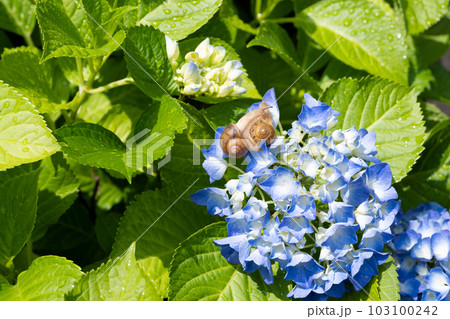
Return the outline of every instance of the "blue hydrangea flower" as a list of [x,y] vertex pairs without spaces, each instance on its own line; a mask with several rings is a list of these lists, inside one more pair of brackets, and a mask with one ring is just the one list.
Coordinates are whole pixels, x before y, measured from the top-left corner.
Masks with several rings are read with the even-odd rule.
[[401,221],[392,229],[396,236],[389,245],[394,254],[397,263],[400,283],[400,293],[403,300],[424,300],[428,301],[445,300],[450,300],[450,271],[449,267],[450,261],[450,213],[438,204],[433,202],[419,205],[416,209],[411,209],[407,213],[402,215]]
[[[396,192],[392,185],[392,175],[389,165],[376,159],[376,134],[363,129],[331,130],[337,122],[338,113],[329,106],[305,93],[305,104],[298,118],[287,132],[283,132],[269,148],[263,141],[259,151],[248,153],[241,168],[227,164],[227,159],[221,150],[218,140],[223,128],[216,130],[216,140],[210,148],[204,150],[205,160],[203,165],[212,182],[223,177],[226,169],[236,169],[239,173],[237,178],[226,181],[225,189],[207,188],[190,196],[197,204],[206,206],[208,213],[225,217],[229,236],[215,241],[223,256],[231,263],[240,264],[245,272],[259,272],[267,284],[273,283],[272,265],[277,262],[287,281],[292,281],[293,288],[288,297],[310,300],[324,300],[330,297],[339,298],[348,290],[361,290],[378,272],[378,266],[386,261],[389,255],[383,251],[394,236],[390,227],[396,222],[400,207]],[[448,234],[440,233],[427,241],[428,247],[417,247],[417,254],[433,254],[440,260],[444,260],[443,247]],[[273,88],[264,95],[263,101],[250,106],[249,111],[258,107],[263,102],[268,105],[276,127],[280,116]],[[424,226],[417,225],[400,246],[406,251],[419,241],[417,235]],[[424,274],[434,286],[441,274],[434,270],[432,275]],[[426,227],[436,227],[433,219]],[[416,287],[417,283],[411,281],[408,287]],[[435,293],[444,293],[441,286]]]

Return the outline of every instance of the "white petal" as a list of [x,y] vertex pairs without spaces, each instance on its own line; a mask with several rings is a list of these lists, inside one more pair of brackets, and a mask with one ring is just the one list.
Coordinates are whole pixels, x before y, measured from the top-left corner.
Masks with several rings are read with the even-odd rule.
[[210,45],[210,41],[209,38],[207,38],[199,44],[195,50],[198,54],[200,63],[205,61],[210,57],[214,50],[214,46]]
[[225,48],[221,46],[216,46],[218,47],[215,47],[211,56],[211,64],[214,65],[221,63],[224,58],[226,54],[226,50]]
[[165,36],[166,43],[166,47],[167,53],[169,60],[174,61],[178,58],[179,54],[179,49],[178,45],[176,41],[171,39],[167,36]]
[[189,84],[198,81],[200,76],[200,70],[197,65],[193,62],[192,61],[184,65],[182,69],[184,73],[183,75],[184,77],[184,83],[187,84]]
[[233,90],[235,83],[232,81],[228,81],[219,87],[218,95],[219,97],[223,97],[229,95]]
[[227,77],[231,80],[235,80],[241,76],[244,72],[242,70],[238,69],[233,69],[228,72]]
[[193,95],[198,92],[201,88],[201,84],[192,83],[184,87],[184,89],[182,91],[183,94],[189,95]]

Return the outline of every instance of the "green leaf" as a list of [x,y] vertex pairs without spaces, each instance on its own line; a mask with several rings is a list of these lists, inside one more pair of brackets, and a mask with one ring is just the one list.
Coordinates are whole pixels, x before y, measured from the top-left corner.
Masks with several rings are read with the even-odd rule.
[[[246,98],[261,99],[261,96],[253,83],[250,79],[245,68],[243,67],[241,68],[244,72],[243,76],[241,74],[242,82],[240,86],[246,88],[247,92],[238,98]],[[226,54],[223,60],[224,61],[236,60],[241,61],[240,56],[236,52],[232,46],[220,39],[209,37],[211,44],[215,46],[223,46],[226,50]],[[184,41],[179,44],[180,52],[180,56],[185,56],[185,54],[191,51],[194,51],[197,46],[205,39],[203,38],[193,38]],[[216,103],[220,101],[225,101],[233,99],[231,98],[219,98],[215,97],[199,96],[194,99],[207,103]]]
[[50,225],[55,224],[63,213],[71,206],[77,197],[79,184],[77,179],[63,157],[61,152],[43,160],[41,171],[39,175],[38,186],[39,190],[38,197],[36,221],[31,240],[36,241],[44,235]]
[[407,84],[408,67],[407,50],[404,39],[404,34],[396,27],[393,10],[384,2],[373,2],[366,0],[355,1],[351,0],[326,0],[318,2],[304,10],[299,16],[301,25],[307,33],[312,38],[337,58],[343,62],[357,69],[362,69],[372,74],[381,76],[403,84]]
[[234,5],[232,0],[223,0],[219,13],[220,19],[227,25],[231,24],[233,26],[238,29],[252,34],[256,34],[257,30],[250,25],[251,24],[246,23],[239,17],[237,9]]
[[425,129],[422,119],[421,109],[413,90],[409,89],[387,80],[367,77],[361,80],[343,79],[336,82],[327,89],[321,99],[342,114],[338,118],[338,122],[335,129],[347,129],[354,126],[358,129],[363,128],[376,133],[376,144],[378,151],[377,158],[390,165],[395,182],[404,178],[418,158],[420,153],[423,149],[422,144],[425,137]]
[[119,24],[124,17],[132,11],[137,9],[136,7],[126,6],[119,7],[112,10],[107,0],[83,0],[83,6],[86,11],[87,18],[92,34],[94,48],[99,48],[111,42],[111,37],[115,32]]
[[[58,2],[54,0],[39,0],[37,4],[37,15],[43,38],[44,46],[42,62],[55,57],[75,57],[84,58],[106,56],[117,49],[123,41],[125,37],[125,33],[122,29],[115,33],[114,32],[118,24],[123,17],[131,8],[122,7],[114,11],[108,11],[109,8],[103,8],[104,12],[100,12],[101,18],[100,27],[91,19],[92,15],[88,12],[87,15],[84,10],[73,2],[65,0]],[[94,6],[100,3],[88,1]],[[98,15],[91,12],[94,16]]]
[[[285,91],[287,92],[277,101],[280,109],[280,117],[282,125],[290,125],[297,117],[301,110],[303,102],[303,93],[307,92],[315,96],[319,96],[322,92],[321,90],[316,92],[310,90],[299,81],[295,82],[299,75],[283,60],[278,56],[267,50],[260,51],[257,47],[251,47],[240,52],[243,63],[246,67],[250,77],[254,82],[259,91],[263,93],[273,87],[278,98]],[[260,67],[264,64],[264,68]],[[249,107],[252,103],[248,103]]]
[[57,223],[50,226],[44,236],[33,243],[33,251],[41,255],[62,255],[72,260],[77,264],[84,267],[104,258],[107,256],[98,243],[92,222],[92,216],[93,212],[88,212],[87,207],[78,200],[59,218]]
[[112,301],[162,300],[151,282],[135,259],[135,245],[133,242],[123,255],[102,265],[97,269],[86,274],[78,281],[73,290],[69,294],[68,298],[72,300],[83,301],[101,301],[105,300]]
[[40,64],[40,50],[30,47],[19,47],[5,50],[0,61],[0,79],[12,86],[29,99],[36,107],[40,113],[45,113],[55,111],[64,108],[70,108],[72,104],[66,104],[70,91],[70,86],[57,65],[55,61],[50,61]]
[[198,29],[208,21],[220,7],[222,0],[168,0],[147,14],[139,23],[146,25],[152,25],[174,40],[180,40],[186,37]]
[[399,292],[400,290],[396,263],[391,255],[386,261],[386,262],[379,266],[379,273],[377,277],[378,287],[377,285],[379,295],[381,301],[396,301],[400,300],[400,296]]
[[[178,244],[194,232],[215,220],[202,209],[191,201],[188,195],[192,193],[192,188],[182,190],[185,192],[176,193],[166,188],[159,190],[148,190],[137,196],[135,200],[127,208],[121,221],[113,248],[112,256],[118,256],[123,253],[132,242],[137,241],[136,246],[136,257],[140,259],[152,256],[159,257],[167,268],[174,251]],[[189,183],[193,184],[196,180],[193,180]]]
[[396,270],[396,266],[393,258],[389,257],[386,262],[378,267],[378,275],[373,277],[369,283],[360,291],[355,291],[353,287],[351,288],[351,292],[345,294],[340,298],[333,298],[330,300],[339,301],[396,301],[400,300],[398,275]]
[[346,77],[357,79],[365,77],[368,75],[365,71],[357,70],[343,63],[338,60],[333,58],[328,64],[323,72],[322,77],[320,83],[322,88],[326,89],[328,87],[336,81],[337,81],[341,78]]
[[165,37],[160,31],[148,26],[139,26],[131,28],[127,31],[127,36],[124,43],[124,48],[126,53],[125,57],[128,69],[136,84],[139,88],[151,98],[160,100],[163,96],[177,92],[177,85],[174,79],[174,74],[170,62],[167,57]]
[[434,104],[425,102],[421,102],[421,106],[424,117],[425,123],[427,130],[431,129],[440,122],[444,121],[444,120],[448,119],[448,116],[443,112]]
[[320,88],[316,81],[309,75],[305,71],[300,65],[300,61],[293,44],[287,32],[280,26],[272,22],[267,21],[262,23],[255,38],[248,43],[247,47],[258,46],[262,46],[273,51],[283,59],[289,66],[293,68],[294,72],[303,76],[298,79],[302,85],[307,87],[311,92],[321,92]]
[[0,30],[0,54],[2,54],[4,50],[4,49],[8,48],[12,48],[13,46],[8,36],[5,31]]
[[20,35],[29,38],[34,29],[35,23],[35,6],[33,1],[27,0],[0,0],[0,28]]
[[52,256],[43,256],[33,261],[29,269],[21,273],[18,278],[16,285],[0,285],[0,300],[21,301],[42,301],[46,300],[57,301],[63,301],[65,293],[69,292],[75,282],[81,277],[82,273],[80,268],[72,262],[62,257]]
[[442,66],[438,63],[435,63],[431,68],[434,79],[435,79],[431,86],[429,90],[424,92],[424,98],[436,100],[446,103],[450,103],[450,90],[447,89],[450,87],[450,72],[448,71]]
[[[119,223],[122,215],[116,212],[112,211],[108,211],[106,212],[98,212],[95,224],[95,230],[98,241],[103,250],[108,253],[111,252],[112,247]],[[102,187],[102,192],[104,190]]]
[[214,130],[221,126],[228,126],[232,122],[236,122],[240,118],[247,113],[250,103],[246,103],[241,101],[229,101],[215,104],[205,109],[203,113],[205,118]]
[[418,206],[419,204],[434,201],[445,207],[450,207],[450,198],[448,195],[450,191],[450,119],[446,119],[433,127],[428,136],[427,140],[424,145],[425,150],[420,159],[414,167],[412,172],[403,180],[396,187],[399,193],[399,197],[402,198],[402,207],[405,211]]
[[137,106],[133,105],[127,101],[122,102],[122,101],[115,102],[113,97],[111,97],[106,94],[101,93],[90,95],[87,99],[79,108],[77,114],[77,119],[87,122],[101,125],[103,127],[109,130],[119,137],[122,142],[125,142],[129,136],[133,133],[135,126],[143,111],[146,105]]
[[414,37],[414,43],[420,56],[424,61],[428,65],[429,65],[439,60],[448,50],[450,46],[450,34],[448,31],[450,27],[450,14],[446,14],[448,15],[442,19],[423,33]]
[[369,283],[362,289],[358,291],[355,291],[353,286],[348,285],[350,292],[345,293],[342,297],[338,298],[330,298],[331,301],[380,301],[378,290],[378,282],[377,277],[372,277]]
[[0,266],[4,266],[11,269],[13,259],[22,249],[28,240],[33,229],[36,217],[37,201],[37,189],[38,171],[33,170],[27,173],[23,173],[18,169],[15,168],[10,171],[17,171],[18,176],[9,176],[9,171],[0,173],[0,219],[2,222],[0,224]]
[[417,34],[422,32],[427,29],[441,18],[448,10],[448,0],[424,0],[420,1],[414,0],[401,0],[401,4],[407,24],[409,34]]
[[12,88],[0,80],[0,170],[4,170],[22,164],[37,161],[51,155],[60,149],[43,119],[28,100]]
[[274,275],[275,284],[266,285],[258,272],[249,275],[242,271],[242,267],[228,262],[220,253],[220,248],[214,245],[213,241],[227,236],[226,223],[220,222],[208,226],[200,230],[185,241],[177,248],[172,261],[170,271],[170,287],[169,296],[170,300],[212,300],[216,301],[235,300],[287,300],[286,296],[289,291],[287,283],[282,277],[280,272]]
[[[188,118],[179,103],[169,96],[163,96],[161,102],[154,102],[144,111],[137,124],[135,130],[135,136],[139,136],[145,133],[142,140],[137,144],[145,146],[142,150],[142,159],[143,163],[151,163],[165,156],[173,146],[175,137],[175,133],[182,133],[187,127]],[[149,154],[150,149],[152,154]],[[147,157],[151,155],[151,158]]]
[[80,46],[74,45],[64,45],[55,49],[51,54],[46,55],[44,50],[44,56],[40,62],[44,62],[52,58],[57,57],[73,57],[84,58],[99,57],[106,56],[110,54],[118,48],[125,38],[125,32],[122,30],[120,30],[109,40],[111,40],[101,47],[97,48],[85,48]]
[[1,294],[1,289],[2,285],[6,285],[9,284],[8,280],[2,275],[0,273],[0,292]]
[[126,161],[126,147],[114,133],[98,125],[89,123],[77,123],[72,125],[67,125],[55,131],[55,135],[65,154],[72,159],[82,164],[103,168],[111,169],[123,174],[130,183],[133,171],[132,165],[127,166]]
[[124,20],[124,26],[129,27],[135,26],[137,22],[143,18],[147,13],[151,11],[160,5],[165,0],[119,0],[115,3],[117,3],[116,8],[120,6],[132,6],[137,8],[137,10],[132,11],[128,14],[126,16]]
[[[56,56],[55,52],[59,50],[63,50],[66,45],[73,48],[78,47],[84,47],[84,42],[80,34],[75,26],[66,13],[61,2],[50,0],[38,0],[36,11],[38,20],[42,34],[43,40],[43,51],[42,62],[52,57]],[[64,56],[60,54],[57,56]]]
[[147,257],[149,258],[142,259],[137,262],[146,275],[150,280],[150,281],[154,287],[154,289],[158,294],[161,300],[168,297],[169,289],[169,271],[164,265],[162,261],[157,257]]
[[201,165],[203,161],[202,148],[208,147],[212,144],[207,142],[214,138],[214,131],[198,111],[190,105],[182,103],[183,108],[189,115],[189,126],[183,133],[176,136],[174,146],[171,151],[171,161],[160,168],[162,181],[178,194],[183,193],[194,181],[199,180],[190,188],[190,193],[209,186],[210,184],[208,176]]

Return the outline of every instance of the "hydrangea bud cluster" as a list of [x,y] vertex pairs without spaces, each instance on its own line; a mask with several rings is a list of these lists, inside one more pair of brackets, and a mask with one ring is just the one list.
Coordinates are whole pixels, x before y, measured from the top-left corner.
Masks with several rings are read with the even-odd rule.
[[246,89],[241,87],[243,71],[241,62],[237,60],[226,60],[226,49],[221,46],[214,46],[210,44],[209,38],[207,38],[198,45],[195,50],[187,53],[184,58],[184,60],[179,66],[178,59],[180,53],[177,42],[172,40],[166,36],[166,46],[168,57],[176,74],[175,79],[180,88],[181,93],[186,95],[219,97],[238,96],[246,93]]
[[[227,223],[228,237],[214,241],[229,262],[242,265],[244,272],[251,273],[258,269],[267,284],[273,283],[272,264],[276,262],[285,274],[285,280],[293,280],[294,286],[288,297],[316,300],[324,300],[330,297],[340,297],[353,286],[359,292],[378,272],[377,267],[386,261],[388,253],[383,252],[385,245],[392,240],[391,226],[396,218],[400,204],[396,201],[397,193],[391,185],[392,175],[389,165],[376,159],[375,133],[353,127],[346,130],[330,130],[336,124],[339,113],[327,105],[305,94],[306,103],[291,129],[280,136],[268,148],[265,142],[261,143],[259,151],[248,153],[245,158],[246,168],[238,177],[227,182],[225,188],[209,187],[190,196],[196,204],[207,206],[208,214],[224,216]],[[203,165],[212,182],[222,178],[227,168],[236,168],[227,162],[226,156],[220,147],[220,137],[224,127],[217,128],[214,145],[202,151],[205,157]],[[263,102],[268,105],[276,126],[280,117],[273,88],[263,96]],[[250,107],[249,111],[259,107],[257,103]]]
[[428,301],[445,300],[450,301],[450,213],[437,203],[427,203],[419,205],[416,209],[411,209],[407,213],[402,215],[401,221],[393,229],[395,237],[389,245],[394,254],[398,266],[398,270],[400,285],[400,293],[403,300],[424,300]]

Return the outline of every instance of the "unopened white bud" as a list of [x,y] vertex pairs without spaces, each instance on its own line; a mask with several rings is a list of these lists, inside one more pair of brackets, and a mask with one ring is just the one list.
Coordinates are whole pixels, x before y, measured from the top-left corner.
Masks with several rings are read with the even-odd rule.
[[211,56],[211,62],[210,60],[211,65],[215,65],[221,63],[224,58],[226,54],[226,50],[225,48],[221,46],[216,46],[218,47],[215,47]]
[[233,91],[231,95],[234,96],[238,96],[246,93],[247,91],[248,90],[244,88],[239,86],[235,85],[233,89]]
[[197,61],[198,57],[198,53],[193,51],[189,52],[185,55],[185,57],[186,62],[195,61],[193,62]]
[[219,89],[218,96],[221,97],[228,96],[233,90],[235,83],[234,81],[226,81],[224,84],[219,87]]
[[191,61],[183,66],[182,68],[184,80],[184,84],[188,84],[196,82],[200,79],[200,70],[197,65],[193,62]]
[[202,63],[204,62],[210,57],[214,50],[214,46],[210,45],[210,41],[209,38],[207,38],[199,44],[195,50],[198,54],[198,61]]
[[190,84],[186,85],[182,91],[182,93],[183,93],[187,95],[193,95],[197,93],[201,88],[202,87],[201,84],[191,83],[193,84]]
[[233,69],[229,71],[227,75],[228,79],[233,80],[233,81],[237,79],[243,74],[245,73],[242,70],[238,69]]
[[166,49],[168,57],[168,58],[171,62],[175,62],[178,58],[179,54],[179,50],[178,43],[174,40],[171,39],[167,36],[165,36],[166,44]]

